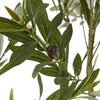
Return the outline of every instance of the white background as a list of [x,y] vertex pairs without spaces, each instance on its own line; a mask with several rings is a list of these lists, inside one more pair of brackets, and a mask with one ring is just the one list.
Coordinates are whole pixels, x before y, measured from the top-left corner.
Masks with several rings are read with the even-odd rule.
[[[32,78],[32,73],[34,68],[37,63],[35,62],[29,61],[25,61],[24,63],[12,69],[4,74],[0,76],[0,100],[9,100],[9,96],[10,90],[12,87],[14,91],[14,100],[39,100],[39,89],[37,81],[37,78],[35,79]],[[70,44],[70,48],[69,69],[72,74],[73,74],[73,71],[72,66],[73,60],[76,54],[76,53],[80,53],[80,54],[82,57],[83,58],[86,51],[86,48],[84,39],[82,25],[81,27],[79,23],[80,21],[81,20],[77,20],[77,22],[74,22],[73,25],[73,35]],[[45,98],[49,96],[52,93],[60,87],[58,86],[56,86],[53,81],[54,78],[49,77],[45,76],[42,75],[44,90],[43,95],[41,99],[41,100],[45,100]],[[12,9],[15,7],[17,3],[21,2],[23,0],[0,0],[0,16],[8,18],[11,18],[7,12],[4,7],[5,5]],[[100,39],[100,29],[99,31],[100,26],[99,26],[96,32],[95,43],[96,45]],[[82,73],[81,77],[84,78],[85,76],[86,64],[86,60],[82,68]],[[57,12],[49,12],[49,18],[51,19],[55,16]],[[96,65],[96,69],[98,66],[100,69],[100,62],[99,64],[100,57],[99,55],[98,60]],[[4,42],[4,49],[5,49],[8,43],[7,38],[5,38],[6,40]],[[85,28],[87,37],[88,35],[88,29],[86,24],[85,23],[86,27]],[[53,1],[51,0],[43,0],[50,3],[50,7],[52,3],[49,1]],[[9,57],[9,55],[11,52],[8,53],[5,58]],[[100,90],[100,84],[96,89]],[[98,52],[98,54],[100,50],[99,48]],[[88,37],[86,38],[88,41]],[[49,11],[49,8],[48,9]],[[99,77],[98,78],[99,80]]]

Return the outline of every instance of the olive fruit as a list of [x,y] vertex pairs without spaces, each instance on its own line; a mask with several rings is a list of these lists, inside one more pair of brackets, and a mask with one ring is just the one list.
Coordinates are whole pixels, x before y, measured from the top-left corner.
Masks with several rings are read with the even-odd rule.
[[59,53],[57,47],[52,45],[49,45],[47,48],[47,53],[50,58],[54,59],[58,59],[59,55]]

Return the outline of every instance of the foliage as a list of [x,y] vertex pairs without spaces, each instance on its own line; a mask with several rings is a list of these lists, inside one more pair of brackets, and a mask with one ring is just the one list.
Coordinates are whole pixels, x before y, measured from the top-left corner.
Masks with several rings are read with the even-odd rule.
[[[58,0],[58,5],[56,4],[54,0],[52,0],[54,5],[51,9],[53,11],[58,11],[59,10],[58,14],[54,17],[52,21],[48,19],[48,14],[46,10],[46,8],[50,5],[45,3],[44,4],[42,0],[23,0],[22,6],[19,2],[14,10],[14,11],[9,8],[6,5],[5,7],[8,12],[12,18],[13,19],[9,19],[2,17],[0,17],[0,55],[3,47],[3,35],[7,36],[9,39],[9,43],[7,47],[1,57],[1,60],[4,56],[10,50],[13,52],[8,63],[6,63],[3,67],[3,65],[6,61],[7,60],[2,61],[0,61],[0,75],[3,74],[13,68],[27,60],[35,61],[39,63],[35,67],[33,71],[32,76],[34,79],[37,76],[38,81],[40,90],[40,96],[39,98],[40,100],[43,92],[43,86],[42,81],[41,74],[51,77],[55,77],[54,82],[55,84],[60,86],[59,90],[56,91],[49,96],[46,100],[69,100],[79,98],[85,98],[91,100],[97,100],[96,97],[100,97],[100,91],[93,91],[93,88],[99,84],[100,80],[95,81],[99,74],[100,69],[94,69],[97,58],[95,58],[94,66],[93,64],[92,66],[93,60],[93,59],[99,46],[99,42],[97,47],[94,51],[94,38],[96,30],[97,27],[100,21],[100,4],[98,0],[97,1],[91,0]],[[84,27],[83,19],[86,22],[89,29],[89,42],[87,45],[86,36],[85,39],[87,50],[86,54],[85,54],[83,60],[79,53],[77,53],[72,64],[74,72],[74,76],[70,74],[67,69],[68,65],[68,58],[70,41],[71,41],[73,33],[73,26],[72,24],[74,20],[75,22],[77,18],[81,18],[83,29]],[[80,79],[81,71],[83,66],[82,66],[86,57],[88,58],[86,68],[87,66],[87,76],[82,79]],[[9,100],[13,100],[13,90],[11,89]],[[59,26],[64,27],[64,32],[60,32],[60,30]],[[39,35],[37,33],[37,27],[39,31],[43,39],[41,39]],[[21,44],[20,46],[16,46],[16,45],[19,41]],[[73,19],[70,22],[70,20],[71,15]],[[84,97],[79,95],[84,94]],[[27,26],[30,24],[31,28]],[[50,50],[46,49],[49,47]],[[85,91],[89,91],[88,93]],[[85,32],[84,35],[85,36]]]

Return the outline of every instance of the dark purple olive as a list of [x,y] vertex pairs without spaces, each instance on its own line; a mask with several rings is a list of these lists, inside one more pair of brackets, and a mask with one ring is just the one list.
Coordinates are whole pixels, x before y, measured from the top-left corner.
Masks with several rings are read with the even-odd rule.
[[50,58],[54,59],[58,59],[59,55],[59,53],[57,47],[52,45],[49,45],[47,48],[47,53]]

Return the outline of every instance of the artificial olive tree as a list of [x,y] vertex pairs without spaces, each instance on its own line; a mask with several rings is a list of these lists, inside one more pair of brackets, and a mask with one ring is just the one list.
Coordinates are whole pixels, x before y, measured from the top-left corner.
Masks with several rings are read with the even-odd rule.
[[[33,78],[38,78],[38,81],[40,89],[40,98],[39,96],[40,100],[42,95],[43,90],[43,86],[41,76],[42,74],[47,76],[50,77],[54,77],[54,83],[60,87],[58,90],[52,91],[53,93],[47,98],[44,99],[49,100],[70,100],[78,98],[80,98],[92,100],[97,100],[96,97],[100,97],[100,91],[94,91],[93,88],[99,84],[100,80],[95,81],[99,73],[100,69],[100,68],[96,69],[94,69],[97,59],[98,55],[96,55],[96,53],[99,47],[100,43],[98,43],[95,47],[94,45],[94,41],[96,33],[96,30],[99,24],[100,20],[100,1],[98,0],[52,0],[52,1],[54,5],[51,9],[51,11],[57,11],[58,14],[52,19],[54,20],[49,20],[48,13],[46,9],[49,5],[50,4],[45,3],[44,4],[42,0],[23,0],[22,6],[19,2],[13,11],[12,10],[6,6],[5,7],[8,12],[12,18],[13,19],[9,19],[2,17],[0,17],[0,53],[2,48],[1,44],[2,45],[3,44],[2,39],[2,35],[6,35],[9,39],[9,43],[3,54],[1,55],[0,70],[0,75],[3,74],[8,71],[27,60],[35,61],[39,63],[34,68],[32,75]],[[76,21],[76,19],[81,19],[80,25],[82,25],[83,29],[85,43],[87,50],[82,59],[81,55],[78,52],[74,58],[72,65],[74,73],[74,75],[71,74],[68,70],[68,64],[70,48],[70,42],[72,38],[74,32],[73,29],[73,21]],[[82,79],[80,79],[81,72],[83,65],[85,59],[87,61],[86,70],[86,75],[87,76]],[[5,59],[3,62],[2,60],[3,56],[7,54],[6,53],[10,50],[13,52],[11,55],[9,62],[7,64]],[[88,27],[88,32],[89,33],[85,33],[84,23],[86,23]],[[13,100],[13,91],[11,88],[10,99],[11,100]],[[16,44],[21,41],[22,45],[20,46],[16,46]],[[37,29],[41,32],[39,36],[37,33]],[[65,27],[63,28],[63,32],[60,31],[60,27]],[[86,35],[87,34],[88,34],[88,40],[87,42]],[[41,34],[43,39],[40,38]],[[5,62],[6,64],[4,65],[3,65]],[[80,95],[83,94],[83,96]],[[95,59],[94,61],[92,60]]]

